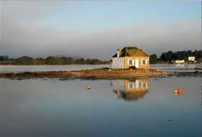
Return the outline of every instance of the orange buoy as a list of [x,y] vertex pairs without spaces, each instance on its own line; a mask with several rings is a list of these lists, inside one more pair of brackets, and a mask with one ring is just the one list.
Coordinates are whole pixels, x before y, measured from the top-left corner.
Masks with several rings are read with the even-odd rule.
[[179,90],[175,89],[174,92],[175,95],[181,96],[182,94],[183,93],[181,89],[177,89]]
[[91,90],[91,86],[89,84],[88,89],[89,92]]
[[181,96],[183,92],[182,91],[181,89],[178,89],[178,95]]
[[178,93],[176,92],[173,94],[178,95]]

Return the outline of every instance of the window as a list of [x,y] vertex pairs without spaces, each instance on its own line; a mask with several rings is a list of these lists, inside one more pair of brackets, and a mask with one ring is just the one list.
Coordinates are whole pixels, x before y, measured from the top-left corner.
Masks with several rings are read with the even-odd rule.
[[136,82],[136,89],[140,88],[139,87],[139,80],[136,80],[135,84]]
[[143,88],[147,88],[147,83],[143,82],[141,84],[142,89]]
[[143,60],[145,59],[141,60],[141,65],[147,65],[147,60]]
[[128,89],[133,89],[134,88],[134,84],[132,83],[128,83]]
[[128,61],[128,65],[133,65],[134,64],[134,60],[130,59]]

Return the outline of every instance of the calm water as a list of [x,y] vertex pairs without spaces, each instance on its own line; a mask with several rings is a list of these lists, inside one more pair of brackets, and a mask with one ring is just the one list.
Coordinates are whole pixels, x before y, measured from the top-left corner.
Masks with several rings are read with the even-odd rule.
[[[143,137],[148,136],[157,137],[161,136],[178,137],[201,137],[201,77],[173,77],[144,79],[124,80],[97,80],[93,81],[85,80],[71,80],[49,79],[40,79],[18,80],[0,79],[0,136],[16,136],[20,137],[35,136],[65,136],[70,137],[74,136],[111,137],[133,137],[138,136]],[[182,89],[183,93],[174,93],[174,89]],[[91,87],[90,92],[87,88],[90,83]]]
[[195,68],[202,68],[202,64],[176,64],[178,65],[174,64],[152,64],[150,68],[158,70],[166,71],[170,71],[183,72],[192,72],[196,71]]
[[2,65],[2,67],[0,64],[0,73],[12,72],[16,72],[16,73],[20,72],[33,71],[69,71],[74,70],[89,69],[105,67],[109,67],[109,65],[17,65],[19,66],[15,65],[10,65],[6,66]]
[[[1,66],[0,64],[0,73],[13,72],[17,72],[34,71],[65,71],[70,70],[68,71],[74,70],[89,69],[105,67],[110,67],[110,65],[41,65],[33,66],[35,65],[29,66],[24,65],[20,66],[15,66],[9,65],[11,66]],[[192,72],[196,71],[195,68],[201,68],[201,64],[189,64],[183,65],[165,64],[159,64],[153,65],[154,64],[150,65],[150,68],[153,69],[165,71],[175,71]]]

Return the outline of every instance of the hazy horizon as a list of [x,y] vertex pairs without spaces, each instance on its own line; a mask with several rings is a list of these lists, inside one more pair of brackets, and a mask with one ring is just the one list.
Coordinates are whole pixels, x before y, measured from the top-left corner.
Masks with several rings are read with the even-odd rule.
[[7,55],[10,57],[30,56],[36,58],[40,57],[55,56],[80,57],[87,58],[96,58],[104,60],[109,60],[116,52],[117,48],[122,48],[127,45],[132,45],[145,50],[146,54],[152,54],[154,53],[158,55],[169,50],[175,51],[180,50],[197,50],[201,49],[201,1],[126,1],[45,1],[0,1],[0,8],[1,18],[0,27],[1,34],[0,37],[0,55]]

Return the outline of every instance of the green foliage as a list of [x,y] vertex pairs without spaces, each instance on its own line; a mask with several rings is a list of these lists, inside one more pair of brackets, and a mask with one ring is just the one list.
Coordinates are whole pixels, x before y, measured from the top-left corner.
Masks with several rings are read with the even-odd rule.
[[45,59],[41,58],[36,58],[38,59],[34,59],[34,65],[44,65],[45,63]]
[[197,60],[196,58],[196,63],[202,63],[202,58],[198,58]]
[[0,61],[9,61],[9,57],[7,56],[0,56]]
[[74,62],[72,58],[66,58],[64,59],[63,60],[63,65],[67,65],[75,63]]
[[57,57],[50,56],[46,58],[45,63],[45,64],[50,65],[62,65],[63,64],[63,60],[62,59]]
[[102,64],[102,61],[98,59],[92,59],[92,63],[90,64]]
[[160,60],[163,61],[167,61],[171,62],[173,60],[183,60],[187,61],[189,56],[194,56],[197,58],[195,59],[201,58],[201,50],[197,50],[193,51],[189,50],[187,51],[180,51],[174,52],[170,51],[162,53],[160,57]]
[[81,59],[77,59],[75,60],[75,64],[85,64],[85,61],[82,57]]
[[0,61],[0,64],[8,65],[13,63],[13,61]]
[[111,63],[108,61],[102,61],[98,59],[91,59],[93,60],[89,59],[85,60],[84,58],[77,59],[75,60],[71,58],[63,57],[58,57],[50,56],[45,59],[43,58],[38,58],[34,59],[31,57],[25,56],[15,59],[9,59],[9,57],[7,56],[0,56],[0,64],[6,64],[23,65],[46,65],[44,64],[51,65],[62,65],[79,64],[98,64]]
[[158,59],[157,60],[157,55],[156,54],[152,54],[151,56],[150,54],[150,63],[153,64],[157,63]]
[[26,56],[22,56],[24,57],[21,57],[15,60],[14,63],[14,64],[19,65],[33,65],[34,63],[34,62],[33,58]]
[[92,64],[92,60],[91,59],[87,59],[86,62],[86,64]]

